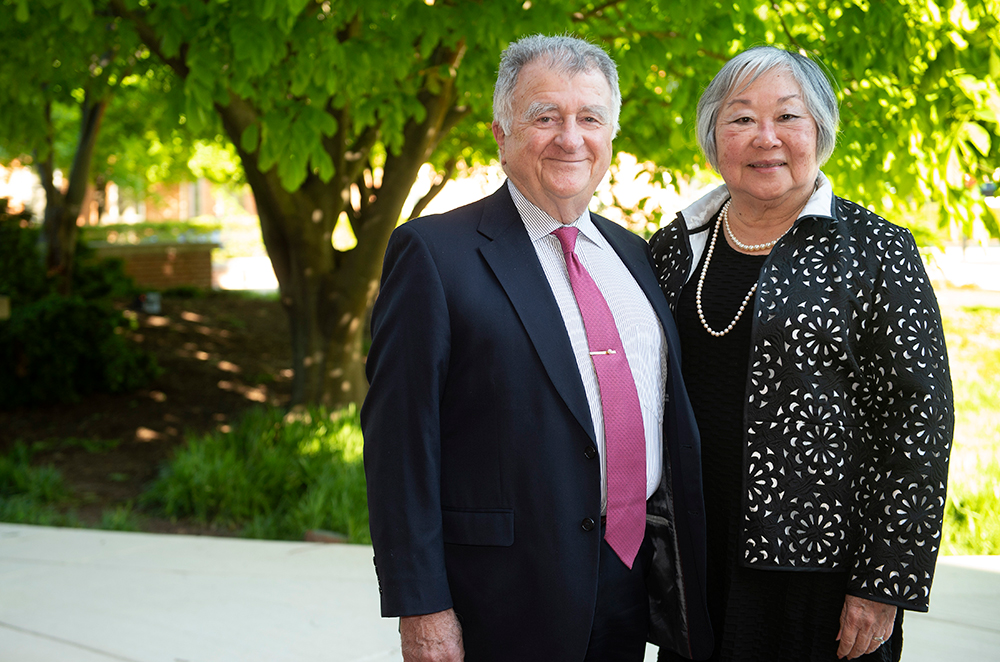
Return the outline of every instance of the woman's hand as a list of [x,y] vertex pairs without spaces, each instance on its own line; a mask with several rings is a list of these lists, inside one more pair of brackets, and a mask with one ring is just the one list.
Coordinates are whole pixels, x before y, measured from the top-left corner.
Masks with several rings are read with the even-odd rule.
[[838,657],[852,659],[873,652],[892,636],[896,611],[896,606],[847,595],[840,619],[841,626],[836,639],[840,642],[837,652]]

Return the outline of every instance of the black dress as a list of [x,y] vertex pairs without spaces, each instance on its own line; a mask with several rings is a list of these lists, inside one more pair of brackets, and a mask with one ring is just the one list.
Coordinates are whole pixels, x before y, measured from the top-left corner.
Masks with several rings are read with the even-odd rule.
[[[741,662],[836,662],[837,637],[848,577],[846,572],[760,570],[743,567],[738,556],[743,482],[744,413],[753,311],[753,297],[735,327],[723,337],[713,337],[701,326],[696,307],[697,286],[708,253],[707,246],[699,266],[681,293],[676,316],[683,352],[683,373],[701,435],[708,550],[708,603],[716,644],[711,660]],[[729,246],[720,230],[702,292],[702,309],[710,328],[723,331],[732,321],[766,261],[766,255],[743,255]],[[872,654],[856,658],[867,662],[898,662],[902,644],[901,609],[891,638]],[[668,651],[660,651],[660,660],[684,660]]]

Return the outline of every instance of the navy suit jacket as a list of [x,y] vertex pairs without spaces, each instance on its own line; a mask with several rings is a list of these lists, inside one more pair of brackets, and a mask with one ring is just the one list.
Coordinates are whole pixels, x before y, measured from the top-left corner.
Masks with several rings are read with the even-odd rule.
[[[386,251],[381,288],[372,316],[372,344],[366,366],[371,388],[362,409],[371,532],[384,616],[428,614],[453,607],[462,623],[467,660],[583,660],[595,609],[601,527],[586,525],[600,520],[600,466],[587,400],[564,321],[506,184],[493,195],[452,212],[411,221],[394,230]],[[664,506],[650,517],[660,524],[652,580],[665,585],[653,589],[657,609],[675,612],[654,616],[653,623],[684,652],[704,650],[689,632],[704,632],[704,528],[698,436],[680,374],[679,344],[673,320],[656,280],[646,242],[596,214],[593,220],[631,272],[658,315],[666,334],[670,366],[664,438],[665,477],[655,502]]]

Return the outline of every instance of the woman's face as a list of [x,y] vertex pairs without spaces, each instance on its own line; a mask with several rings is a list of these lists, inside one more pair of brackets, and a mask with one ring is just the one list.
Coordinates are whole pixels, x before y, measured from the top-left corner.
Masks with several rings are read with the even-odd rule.
[[720,170],[735,203],[740,201],[763,203],[768,207],[776,207],[785,203],[804,204],[812,193],[819,167],[816,156],[817,130],[815,121],[807,109],[798,84],[788,70],[778,69],[762,75],[749,88],[734,93],[724,100],[717,119],[715,136]]

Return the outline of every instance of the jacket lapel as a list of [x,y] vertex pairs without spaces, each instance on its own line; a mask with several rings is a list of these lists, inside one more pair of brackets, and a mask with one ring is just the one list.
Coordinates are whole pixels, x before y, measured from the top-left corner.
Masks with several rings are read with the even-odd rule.
[[586,395],[562,316],[533,246],[505,184],[487,202],[478,231],[492,241],[480,248],[481,253],[500,283],[515,309],[552,383],[575,417],[593,441],[595,436]]

